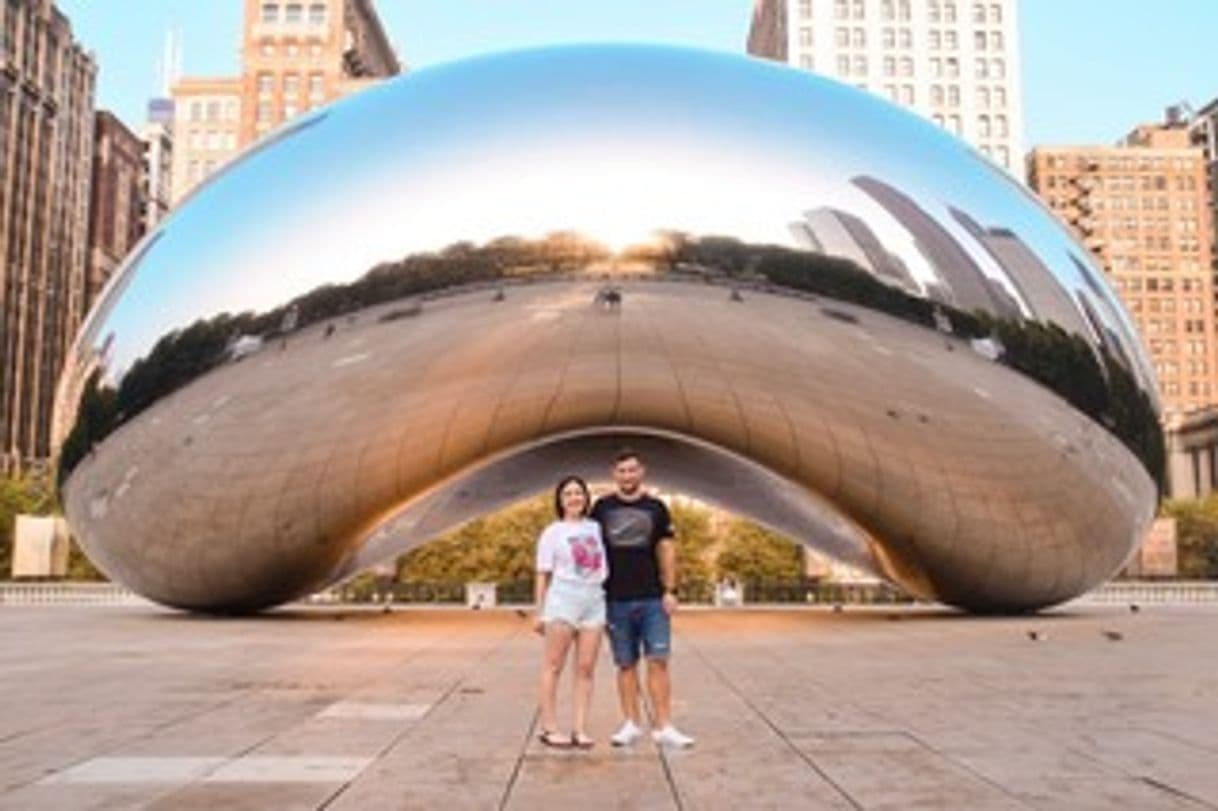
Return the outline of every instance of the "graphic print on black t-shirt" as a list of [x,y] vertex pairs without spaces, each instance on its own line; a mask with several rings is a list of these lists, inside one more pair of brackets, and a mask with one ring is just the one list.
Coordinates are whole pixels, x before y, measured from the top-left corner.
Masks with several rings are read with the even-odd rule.
[[643,548],[650,547],[654,528],[654,523],[650,512],[636,507],[619,504],[611,510],[607,510],[603,521],[604,535],[607,543],[616,548]]
[[609,574],[604,586],[609,600],[629,600],[661,597],[662,591],[656,548],[660,541],[672,536],[671,518],[664,503],[650,496],[643,496],[636,500],[624,501],[615,494],[598,499],[590,516],[600,523],[609,565]]

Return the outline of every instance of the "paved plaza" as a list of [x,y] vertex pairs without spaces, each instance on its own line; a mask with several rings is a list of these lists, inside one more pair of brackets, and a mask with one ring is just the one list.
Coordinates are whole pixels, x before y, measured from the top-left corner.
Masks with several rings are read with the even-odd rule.
[[661,752],[649,742],[623,752],[605,745],[616,721],[610,662],[602,658],[591,729],[599,743],[591,753],[551,752],[537,744],[534,684],[540,644],[517,612],[404,609],[387,614],[365,609],[294,608],[255,618],[215,620],[151,607],[4,607],[0,613],[0,809],[234,809],[751,808],[1218,808],[1218,607],[1074,605],[1041,617],[976,618],[922,608],[688,611],[676,623],[675,702],[679,723],[699,740],[693,751]]

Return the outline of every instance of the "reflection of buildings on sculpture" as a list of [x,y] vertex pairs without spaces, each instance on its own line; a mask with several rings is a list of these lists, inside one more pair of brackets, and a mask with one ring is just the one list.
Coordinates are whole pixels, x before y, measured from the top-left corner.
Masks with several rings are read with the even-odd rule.
[[857,176],[851,182],[878,203],[909,232],[930,267],[942,281],[954,305],[967,311],[979,310],[1005,318],[1018,319],[1022,316],[1017,304],[1004,289],[999,296],[995,286],[961,244],[937,221],[911,198],[891,185],[873,177]]
[[798,244],[809,249],[827,256],[849,259],[878,279],[917,296],[922,291],[901,259],[885,249],[870,227],[859,217],[836,208],[824,207],[807,212],[803,220],[791,224],[790,229]]
[[964,212],[954,207],[949,207],[952,216],[989,254],[1002,269],[1029,309],[1032,319],[1047,323],[1056,323],[1067,331],[1091,338],[1095,337],[1073,300],[1051,271],[1019,236],[1009,229],[998,227],[985,228]]

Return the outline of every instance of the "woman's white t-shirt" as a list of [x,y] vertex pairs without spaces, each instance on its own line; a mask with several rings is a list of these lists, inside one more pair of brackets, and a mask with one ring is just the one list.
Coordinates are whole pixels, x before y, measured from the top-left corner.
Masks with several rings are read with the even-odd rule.
[[599,523],[588,519],[577,521],[554,521],[542,532],[537,545],[536,570],[540,572],[551,572],[556,580],[593,585],[602,584],[608,575],[608,566]]

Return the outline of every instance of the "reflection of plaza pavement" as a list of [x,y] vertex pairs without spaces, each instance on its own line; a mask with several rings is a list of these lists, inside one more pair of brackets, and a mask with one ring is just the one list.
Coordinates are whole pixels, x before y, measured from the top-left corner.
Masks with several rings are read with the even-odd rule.
[[198,603],[292,593],[318,583],[385,512],[494,454],[557,433],[609,426],[641,426],[692,436],[739,453],[821,494],[891,543],[886,563],[915,581],[928,576],[940,594],[956,600],[1038,602],[1069,595],[1111,574],[1133,542],[1130,518],[1153,501],[1143,471],[1117,440],[1033,382],[928,329],[846,304],[748,291],[736,302],[723,287],[689,282],[625,282],[622,309],[613,313],[593,306],[596,282],[556,282],[509,286],[502,301],[485,289],[428,302],[417,313],[403,302],[369,309],[355,318],[314,325],[245,359],[212,371],[115,433],[73,473],[69,511],[88,515],[105,546],[130,549],[108,562],[147,593]]
[[602,650],[590,730],[600,743],[591,754],[552,753],[535,744],[534,677],[540,645],[515,612],[397,611],[294,609],[255,619],[213,621],[149,608],[6,608],[0,615],[0,686],[6,698],[0,749],[0,809],[249,809],[536,808],[924,808],[1169,809],[1218,805],[1218,710],[1211,667],[1218,655],[1215,607],[1148,607],[1139,613],[1092,605],[1037,618],[989,619],[949,616],[923,610],[687,612],[676,623],[675,702],[679,722],[700,740],[693,751],[660,754],[649,742],[625,752],[604,745],[616,719],[610,662]]

